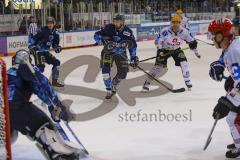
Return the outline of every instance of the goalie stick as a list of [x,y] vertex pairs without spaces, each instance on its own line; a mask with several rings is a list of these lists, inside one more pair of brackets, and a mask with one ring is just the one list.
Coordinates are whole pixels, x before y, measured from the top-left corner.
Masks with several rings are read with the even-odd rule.
[[[82,148],[86,155],[89,155],[89,153],[80,141],[71,128],[67,122],[64,122],[64,123],[75,139],[79,144]],[[35,71],[32,65],[26,60],[24,60],[23,63],[27,65],[31,72],[34,76],[37,81],[39,82],[39,81],[36,75],[35,76]],[[55,106],[53,102],[50,98],[51,97],[48,97],[53,106]],[[56,123],[56,126],[60,132],[61,131],[58,127],[59,127],[59,124]],[[47,94],[48,96],[48,93]]]
[[218,114],[216,119],[215,120],[215,121],[212,127],[208,137],[204,146],[203,150],[205,151],[208,147],[211,142],[212,138],[212,135],[216,126],[219,119],[219,114]]

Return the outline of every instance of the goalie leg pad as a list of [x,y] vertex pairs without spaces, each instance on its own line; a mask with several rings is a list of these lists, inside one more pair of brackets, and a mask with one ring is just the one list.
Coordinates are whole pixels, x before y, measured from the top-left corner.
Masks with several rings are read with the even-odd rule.
[[62,138],[57,130],[55,130],[53,126],[48,123],[45,124],[39,128],[35,135],[37,140],[43,147],[47,151],[48,155],[50,153],[52,154],[48,156],[52,157],[54,155],[69,155],[74,154],[80,152],[79,149],[80,148],[73,147],[64,143],[64,140],[60,139]]

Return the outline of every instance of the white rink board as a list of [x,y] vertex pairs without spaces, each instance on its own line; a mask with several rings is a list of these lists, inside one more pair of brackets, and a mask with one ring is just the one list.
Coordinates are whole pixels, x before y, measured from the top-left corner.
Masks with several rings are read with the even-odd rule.
[[[93,36],[96,31],[84,31],[80,32],[70,32],[60,33],[60,45],[64,48],[83,46],[90,45],[95,43]],[[11,37],[6,37],[7,53],[15,53],[17,50],[22,49],[27,49],[28,43],[28,36],[9,36]],[[200,30],[200,33],[206,33],[206,24],[199,24]],[[138,38],[137,35],[137,28],[131,28],[136,39]],[[160,23],[155,23],[155,25],[166,25],[170,23],[168,22],[164,22]],[[200,23],[200,22],[209,24],[207,23],[210,21],[196,21],[196,24]],[[146,26],[150,25],[148,24],[144,25]],[[152,25],[154,24],[149,24]]]

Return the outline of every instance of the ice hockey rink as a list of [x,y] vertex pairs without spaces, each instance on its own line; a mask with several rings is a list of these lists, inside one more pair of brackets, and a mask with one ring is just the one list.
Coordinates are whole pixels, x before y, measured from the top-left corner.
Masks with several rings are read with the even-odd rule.
[[[218,160],[225,159],[226,146],[232,142],[229,129],[224,119],[219,121],[213,135],[213,139],[208,149],[203,152],[203,147],[207,137],[213,124],[212,111],[219,97],[226,94],[223,87],[224,83],[213,81],[208,75],[210,63],[218,59],[222,51],[212,46],[199,42],[198,45],[198,50],[202,57],[199,60],[192,51],[186,49],[185,53],[190,64],[190,70],[193,86],[192,90],[181,93],[171,93],[156,83],[150,88],[154,90],[146,94],[140,93],[141,87],[144,81],[144,73],[140,71],[131,71],[128,75],[127,80],[120,84],[119,95],[109,102],[104,101],[105,91],[99,67],[98,59],[102,48],[101,46],[77,49],[65,50],[61,53],[56,55],[62,62],[62,77],[66,85],[64,89],[59,90],[59,94],[64,101],[71,103],[71,109],[76,115],[78,121],[70,122],[70,125],[89,152],[93,159],[98,160],[201,160],[205,159],[210,160]],[[20,134],[17,141],[12,147],[13,160],[43,160],[44,158],[32,142]],[[180,68],[175,66],[171,57],[168,61],[168,72],[160,78],[163,82],[173,86],[174,89],[185,87]],[[138,42],[138,55],[140,60],[150,57],[155,56],[156,50],[153,41],[146,41],[142,42]],[[160,112],[169,115],[168,120],[156,121],[144,116],[152,114],[158,114]],[[146,69],[152,66],[154,61],[153,60],[139,65]],[[188,119],[172,119],[171,115],[180,115]],[[51,71],[51,67],[47,66],[45,74],[49,76]],[[207,42],[206,35],[197,36],[197,37]],[[10,58],[5,58],[9,68],[11,60]],[[123,116],[127,114],[133,116],[127,119]],[[37,99],[33,95],[32,100]],[[139,119],[135,117],[139,115]]]

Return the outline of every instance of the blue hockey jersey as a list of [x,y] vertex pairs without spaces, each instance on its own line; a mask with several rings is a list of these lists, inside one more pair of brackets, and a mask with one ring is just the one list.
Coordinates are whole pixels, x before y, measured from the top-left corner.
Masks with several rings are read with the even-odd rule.
[[55,90],[54,90],[49,81],[39,70],[37,67],[34,67],[35,73],[35,77],[30,70],[27,65],[23,64],[16,64],[7,71],[8,77],[8,97],[9,103],[18,105],[18,106],[22,104],[28,103],[30,99],[32,94],[36,94],[38,97],[40,99],[50,107],[54,107],[52,103],[53,102],[55,106],[56,104],[60,103],[60,101]]
[[129,27],[125,26],[124,26],[119,30],[117,30],[114,24],[109,24],[104,27],[104,28],[100,30],[95,33],[94,38],[97,43],[101,41],[104,43],[104,37],[107,37],[111,39],[109,40],[116,42],[120,42],[124,40],[129,40],[134,43],[133,44],[129,50],[131,58],[136,56],[136,52],[137,44],[134,36],[132,31]]
[[33,45],[37,47],[39,51],[45,51],[50,49],[50,47],[54,48],[59,46],[60,38],[58,32],[55,28],[52,30],[51,31],[48,27],[44,27],[40,29],[36,35],[31,38],[31,40],[29,40],[29,45]]

